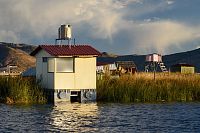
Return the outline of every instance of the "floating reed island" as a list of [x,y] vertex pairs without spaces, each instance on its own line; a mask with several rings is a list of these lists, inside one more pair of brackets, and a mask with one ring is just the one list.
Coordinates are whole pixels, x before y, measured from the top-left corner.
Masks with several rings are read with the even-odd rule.
[[14,77],[9,77],[1,76],[0,79],[0,101],[1,103],[14,104],[24,104],[45,103],[47,102],[46,97],[44,93],[42,88],[38,85],[35,79],[36,78],[32,78]]
[[131,76],[129,76],[125,75],[118,78],[105,77],[101,80],[97,80],[97,100],[103,102],[126,102],[124,103],[131,102],[180,102],[185,101],[183,102],[192,101],[200,101],[200,75],[196,74],[190,74],[168,73],[156,73],[156,77],[155,81],[154,78],[153,73],[138,73]]
[[[142,103],[147,102],[181,102],[200,101],[200,74],[194,74],[164,73],[156,73],[156,79],[154,80],[153,73],[137,73],[131,76],[129,75],[124,75],[118,78],[113,78],[106,76],[101,79],[97,79],[97,102],[112,102],[129,103],[138,102]],[[47,99],[43,90],[36,81],[35,78],[11,77],[5,77],[1,76],[0,79],[0,102],[10,104],[38,104],[47,103]]]

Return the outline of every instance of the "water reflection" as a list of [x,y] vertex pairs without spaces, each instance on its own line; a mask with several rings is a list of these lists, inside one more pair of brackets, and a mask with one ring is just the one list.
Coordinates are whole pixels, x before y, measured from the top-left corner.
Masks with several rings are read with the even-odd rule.
[[71,131],[75,132],[80,131],[84,132],[91,131],[95,131],[99,130],[94,126],[97,124],[98,116],[98,107],[96,103],[82,104],[77,103],[71,104],[70,103],[68,104],[64,103],[60,102],[62,103],[57,103],[50,114],[49,119],[50,117],[50,125],[54,127],[53,130],[58,129],[64,131]]

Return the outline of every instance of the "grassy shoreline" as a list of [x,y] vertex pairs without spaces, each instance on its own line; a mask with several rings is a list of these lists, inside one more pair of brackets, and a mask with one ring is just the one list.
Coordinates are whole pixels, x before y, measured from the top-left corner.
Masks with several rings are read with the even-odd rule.
[[[97,80],[97,102],[107,102],[130,103],[152,103],[157,102],[155,103],[162,102],[191,102],[200,101],[200,74],[188,74],[170,73],[172,74],[166,73],[156,73],[156,80],[153,79],[153,73],[138,73],[132,76],[122,76],[119,78],[104,77],[102,80]],[[0,77],[0,103],[13,104],[42,104],[47,103],[47,99],[43,90],[38,84],[34,78],[10,77]]]
[[47,102],[46,98],[42,89],[36,82],[35,78],[31,78],[13,77],[5,77],[1,76],[0,79],[0,101],[1,103],[12,104],[40,104],[45,103]]
[[101,80],[97,80],[97,101],[106,102],[120,102],[124,103],[135,102],[143,102],[141,103],[150,102],[183,102],[200,101],[200,75],[196,74],[188,74],[170,73],[172,74],[166,73],[157,73],[156,75],[156,79],[154,82],[153,78],[153,74],[151,73],[138,73],[132,76],[123,76],[119,78],[115,78],[105,77]]

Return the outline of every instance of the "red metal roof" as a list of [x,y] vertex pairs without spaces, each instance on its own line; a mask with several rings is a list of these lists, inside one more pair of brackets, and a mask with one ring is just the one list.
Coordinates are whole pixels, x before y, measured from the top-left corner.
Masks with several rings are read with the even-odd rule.
[[30,55],[34,56],[42,49],[46,51],[48,53],[53,56],[72,56],[91,55],[100,56],[101,54],[101,53],[92,47],[88,45],[41,45],[37,47]]

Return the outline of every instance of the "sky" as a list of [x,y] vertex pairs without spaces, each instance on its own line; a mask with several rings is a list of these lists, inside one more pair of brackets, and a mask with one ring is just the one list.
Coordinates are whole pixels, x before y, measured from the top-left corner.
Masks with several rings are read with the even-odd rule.
[[106,52],[124,55],[131,54],[148,54],[152,53],[169,54],[196,49],[196,48],[200,48],[200,7],[199,9],[200,0],[0,0],[0,42],[23,43],[38,45],[45,44],[54,44],[57,37],[58,28],[62,24],[68,24],[72,25],[72,30],[73,36],[78,44],[89,44],[102,52]]

